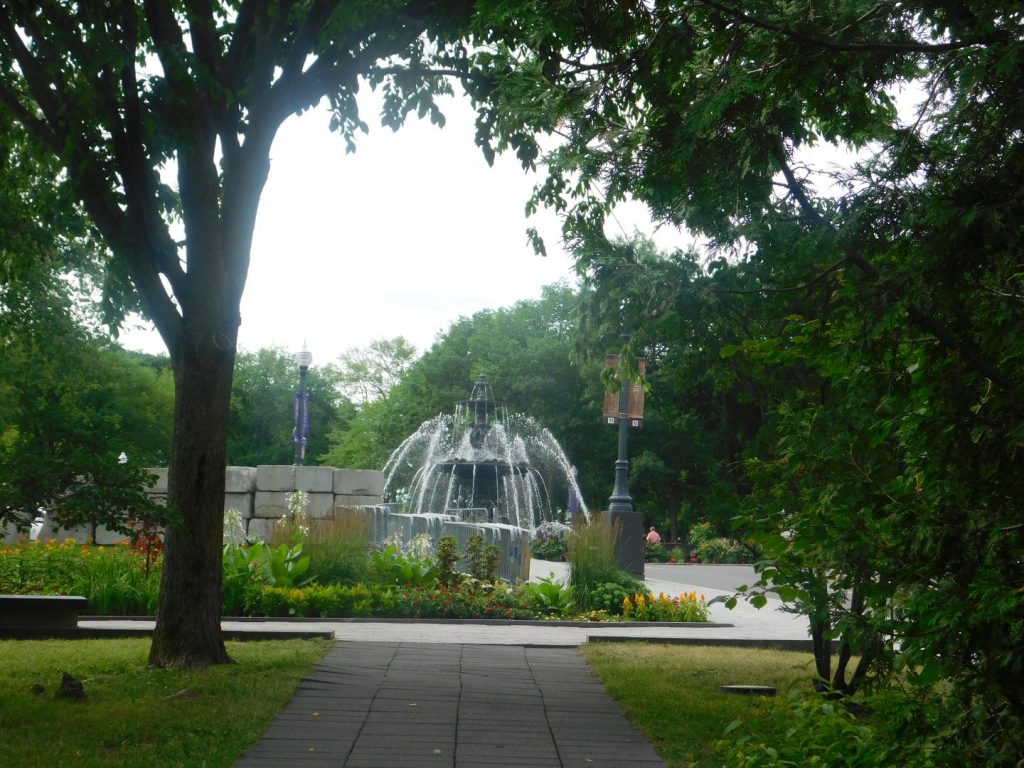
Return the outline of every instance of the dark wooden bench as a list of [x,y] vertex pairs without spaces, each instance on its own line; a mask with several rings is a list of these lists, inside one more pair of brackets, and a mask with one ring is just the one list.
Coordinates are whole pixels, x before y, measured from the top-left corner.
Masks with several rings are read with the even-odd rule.
[[75,629],[77,625],[80,612],[87,607],[86,597],[76,596],[25,595],[10,595],[2,594],[0,598],[0,628]]

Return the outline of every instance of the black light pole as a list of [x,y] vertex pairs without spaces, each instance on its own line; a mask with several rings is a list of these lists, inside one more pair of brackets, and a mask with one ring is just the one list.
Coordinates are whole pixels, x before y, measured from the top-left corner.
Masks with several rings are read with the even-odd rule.
[[[644,551],[641,515],[634,510],[629,488],[629,462],[628,458],[631,381],[627,381],[620,354],[619,363],[619,375],[621,387],[618,405],[618,451],[615,466],[615,482],[608,508],[608,525],[617,530],[616,559],[620,568],[640,578],[644,578]],[[632,334],[623,334],[624,345],[629,343]]]
[[618,430],[618,448],[617,459],[615,463],[615,479],[613,491],[609,501],[608,511],[614,513],[628,513],[633,512],[632,498],[629,492],[629,465],[628,454],[629,432],[628,416],[629,404],[629,384],[622,376],[620,367],[620,376],[622,387],[619,399]]
[[295,354],[294,359],[299,369],[300,374],[299,389],[295,399],[295,424],[293,432],[293,439],[295,443],[295,466],[302,466],[303,462],[309,428],[308,395],[306,391],[306,382],[309,367],[312,361],[312,356],[304,343],[302,350]]

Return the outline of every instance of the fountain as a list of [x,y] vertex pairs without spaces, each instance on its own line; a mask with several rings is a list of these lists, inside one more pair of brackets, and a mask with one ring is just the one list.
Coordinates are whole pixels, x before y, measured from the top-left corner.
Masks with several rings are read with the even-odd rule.
[[385,467],[384,499],[401,502],[402,511],[414,515],[439,515],[464,522],[509,525],[528,530],[557,518],[551,499],[565,499],[566,508],[588,517],[571,465],[555,438],[532,418],[521,414],[509,414],[505,405],[493,399],[486,374],[480,374],[467,400],[459,401],[453,415],[441,415],[425,423],[393,452]]

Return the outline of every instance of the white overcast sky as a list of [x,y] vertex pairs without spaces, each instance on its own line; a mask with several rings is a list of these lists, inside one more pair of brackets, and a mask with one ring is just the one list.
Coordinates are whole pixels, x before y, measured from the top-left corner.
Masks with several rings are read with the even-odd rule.
[[[445,100],[443,108],[448,124],[442,129],[414,117],[396,133],[379,125],[376,96],[365,87],[360,94],[361,112],[371,131],[357,138],[357,152],[346,155],[344,139],[329,131],[327,110],[314,110],[285,122],[272,148],[272,169],[259,208],[247,285],[241,307],[240,349],[251,351],[270,345],[296,352],[306,341],[316,364],[333,361],[341,352],[378,338],[404,336],[422,352],[459,317],[540,297],[541,286],[573,278],[572,261],[562,248],[557,217],[544,211],[528,220],[523,210],[536,178],[526,175],[513,156],[500,156],[490,168],[473,141],[474,114],[466,99]],[[631,234],[636,227],[653,235],[666,248],[686,242],[681,233],[663,230],[655,233],[639,205],[617,211],[614,234]],[[121,336],[124,346],[156,353],[165,352],[158,335],[152,330],[130,329]],[[535,255],[524,232],[532,224],[546,237],[548,257]]]

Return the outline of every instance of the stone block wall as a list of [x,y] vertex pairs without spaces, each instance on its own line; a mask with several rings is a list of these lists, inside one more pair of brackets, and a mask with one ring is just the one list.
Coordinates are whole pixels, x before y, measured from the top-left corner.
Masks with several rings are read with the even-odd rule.
[[[286,465],[262,465],[257,467],[228,466],[225,472],[224,510],[235,509],[240,512],[249,537],[268,538],[274,522],[288,512],[288,495],[297,490],[306,491],[309,501],[308,511],[312,518],[331,519],[338,508],[380,504],[385,477],[381,471],[358,469],[337,469],[329,467],[298,467]],[[71,529],[56,529],[48,518],[38,534],[38,540],[73,538],[79,544],[92,540],[101,545],[112,545],[124,540],[124,536],[103,526],[77,526]],[[147,493],[161,502],[166,502],[168,468],[150,468],[150,472],[158,477]],[[14,542],[20,539],[12,528],[1,532],[5,541]]]
[[289,495],[296,491],[304,491],[308,497],[308,514],[315,519],[332,519],[337,509],[351,507],[355,503],[379,504],[383,493],[384,475],[379,470],[339,469],[329,467],[274,465],[261,465],[257,467],[228,467],[228,473],[236,472],[237,484],[229,487],[225,500],[225,510],[235,508],[241,513],[249,538],[268,539],[275,522],[287,513]]
[[[274,525],[288,510],[288,495],[299,489],[308,494],[310,516],[319,519],[332,519],[341,511],[358,514],[367,520],[368,540],[377,545],[397,538],[406,544],[418,534],[428,534],[435,543],[440,536],[455,536],[463,551],[469,536],[482,532],[486,544],[497,543],[502,553],[498,576],[510,581],[529,580],[529,535],[527,531],[508,525],[466,522],[450,515],[412,515],[401,513],[397,504],[381,504],[384,481],[383,473],[375,470],[263,465],[256,467],[226,467],[224,510],[235,509],[239,511],[249,538],[269,539]],[[39,540],[72,538],[80,544],[92,540],[101,545],[112,545],[124,540],[125,536],[101,526],[82,526],[69,530],[55,530],[48,519],[38,535]],[[158,480],[148,492],[159,501],[165,501],[167,492],[167,468],[150,469]],[[17,541],[19,537],[12,532],[5,538],[9,541]]]

